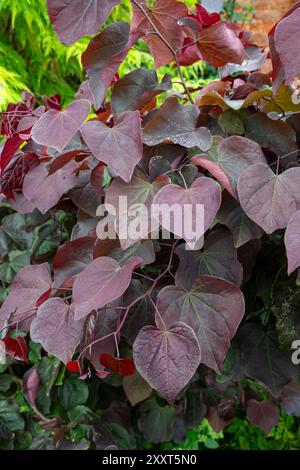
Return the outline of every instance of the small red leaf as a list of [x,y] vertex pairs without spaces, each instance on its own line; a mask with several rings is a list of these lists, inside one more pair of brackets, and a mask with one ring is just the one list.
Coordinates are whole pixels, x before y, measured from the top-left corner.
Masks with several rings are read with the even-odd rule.
[[122,359],[116,358],[109,354],[105,354],[105,353],[100,355],[100,364],[118,374],[122,376],[129,376],[134,374],[136,369],[135,370],[135,365],[133,360],[131,359]]
[[78,372],[81,373],[81,370],[80,365],[78,361],[69,361],[66,365],[66,369],[70,372],[74,373]]
[[28,363],[28,347],[24,337],[11,338],[7,337],[2,341],[4,341],[7,355],[15,359],[23,361]]

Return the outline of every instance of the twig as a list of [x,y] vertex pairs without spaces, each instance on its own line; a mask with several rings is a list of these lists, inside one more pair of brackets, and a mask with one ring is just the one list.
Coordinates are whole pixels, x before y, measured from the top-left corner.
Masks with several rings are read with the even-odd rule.
[[132,0],[133,2],[136,6],[144,15],[147,19],[148,21],[151,25],[155,32],[170,51],[174,57],[176,64],[177,69],[180,77],[181,82],[185,90],[185,92],[191,104],[195,103],[194,102],[186,84],[183,75],[179,62],[177,55],[177,51],[173,49],[173,48],[166,38],[164,37],[158,29],[148,13],[140,3],[136,0]]

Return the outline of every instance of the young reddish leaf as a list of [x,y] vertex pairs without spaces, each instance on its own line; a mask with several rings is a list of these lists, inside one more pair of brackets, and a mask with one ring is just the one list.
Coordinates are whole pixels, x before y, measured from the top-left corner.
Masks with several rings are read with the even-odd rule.
[[191,328],[184,323],[176,322],[169,328],[160,329],[153,326],[147,326],[141,329],[133,345],[133,357],[138,371],[151,387],[158,391],[170,404],[174,403],[178,395],[187,384],[196,371],[200,363],[201,358],[201,354],[198,342],[194,332]]
[[96,310],[117,299],[123,294],[130,284],[133,270],[142,263],[142,259],[136,256],[129,258],[121,267],[114,259],[107,257],[101,257],[96,259],[81,272],[75,280],[73,287],[73,298],[75,309],[75,319],[78,320],[88,315],[92,310]]
[[54,278],[54,286],[59,287],[67,280],[80,273],[93,259],[93,248],[95,244],[95,238],[87,236],[66,242],[58,248],[53,260]]
[[[187,16],[188,12],[185,5],[174,0],[156,0],[154,7],[148,7],[143,0],[136,0],[149,15],[152,21],[159,32],[167,41],[168,43],[175,51],[180,48],[183,40],[183,31],[178,25],[177,20]],[[138,6],[134,2],[133,7],[133,17],[132,24],[134,31],[142,32],[145,36],[143,38],[146,42],[154,59],[156,68],[174,61],[174,55],[158,35],[154,33],[153,27]]]
[[147,123],[143,130],[143,142],[149,146],[154,146],[168,140],[188,148],[199,147],[202,151],[206,151],[211,147],[212,139],[210,131],[204,127],[197,127],[197,122],[199,115],[199,109],[194,105],[181,106],[176,97],[170,97],[165,102],[161,108],[155,113],[153,118]]
[[4,171],[2,172],[0,180],[0,192],[5,192],[15,190],[22,189],[23,182],[26,174],[32,169],[39,164],[39,160],[38,156],[34,153],[28,153],[26,154],[20,153],[15,155],[15,156],[6,167]]
[[135,167],[142,157],[143,151],[141,136],[141,128],[139,111],[129,111],[121,114],[116,121],[113,128],[108,127],[100,121],[90,121],[82,126],[81,131],[83,138],[97,159],[107,164],[126,182],[130,181]]
[[8,139],[4,144],[1,154],[0,159],[0,171],[2,175],[4,171],[21,145],[24,141],[19,135],[14,135]]
[[47,5],[50,19],[58,36],[59,40],[67,45],[69,45],[79,40],[82,36],[95,35],[99,29],[106,20],[114,6],[119,4],[121,0],[47,0]]
[[3,341],[5,345],[7,355],[17,360],[28,362],[28,347],[26,341],[23,337],[19,337],[15,338],[5,337]]
[[41,343],[44,349],[49,353],[57,357],[66,364],[72,359],[74,352],[80,341],[83,325],[83,321],[75,321],[73,306],[66,303],[63,299],[57,298],[51,298],[42,304],[39,308],[36,316],[31,324],[30,331],[31,339],[37,343]]
[[[149,232],[153,229],[153,231],[160,225],[151,220],[151,207],[155,196],[162,187],[170,181],[168,177],[166,176],[152,183],[142,170],[136,169],[129,184],[125,182],[120,178],[114,179],[108,189],[106,194],[105,203],[117,208],[119,205],[119,197],[127,197],[127,207],[117,213],[116,222],[116,231],[121,238],[120,229],[121,222],[124,226],[124,217],[128,216],[128,226],[132,220],[127,210],[135,205],[137,206],[141,204],[145,205],[148,211],[148,224],[144,233],[140,227],[140,239],[147,238]],[[137,241],[138,240],[131,240],[129,236],[124,239],[120,239],[121,248],[125,249]],[[137,214],[133,214],[133,219],[137,219]]]
[[291,358],[291,351],[280,349],[276,332],[272,326],[265,332],[259,324],[249,323],[242,326],[238,333],[237,338],[238,344],[241,351],[242,362],[242,366],[247,376],[262,382],[268,389],[274,397],[278,397],[282,391],[283,387],[292,381],[297,379],[299,375],[299,366],[293,365]]
[[81,373],[81,369],[80,365],[78,361],[69,361],[68,363],[67,361],[66,368],[67,370],[72,373]]
[[182,238],[184,238],[192,249],[200,238],[206,231],[216,215],[219,209],[221,202],[221,192],[219,184],[210,178],[205,177],[201,177],[194,181],[191,187],[186,189],[174,184],[170,184],[165,186],[158,192],[154,198],[153,203],[159,205],[166,204],[170,207],[176,203],[183,211],[186,204],[191,206],[191,211],[192,219],[195,220],[198,205],[204,205],[204,227],[199,227],[199,233],[195,233],[194,238],[189,238],[189,233],[184,233],[184,220],[189,217],[182,212],[182,218],[183,224],[178,224],[174,217],[163,217],[161,213],[159,219],[164,228]]
[[126,395],[130,403],[133,407],[139,403],[149,398],[152,392],[152,389],[139,373],[136,371],[134,375],[131,375],[127,377],[124,377],[123,383],[123,387]]
[[285,228],[292,216],[300,205],[300,197],[298,189],[300,184],[300,168],[290,168],[281,174],[277,175],[266,164],[258,163],[244,170],[241,174],[238,183],[238,193],[241,206],[249,218],[255,222],[264,229],[266,233],[270,234],[279,229]]
[[220,373],[225,358],[229,348],[231,339],[233,338],[244,314],[244,302],[243,295],[239,288],[230,282],[223,279],[211,276],[200,276],[189,291],[180,287],[170,286],[163,288],[159,293],[157,299],[157,309],[160,315],[157,314],[156,321],[159,326],[163,324],[170,327],[179,321],[183,322],[190,326],[195,331],[201,350],[202,358],[202,362],[219,373]]
[[247,404],[247,416],[250,422],[262,429],[265,434],[269,434],[270,431],[278,424],[279,418],[279,407],[269,400],[265,400],[260,402],[254,399],[250,399]]
[[[207,6],[198,4],[196,4],[196,14],[190,16],[198,21],[205,27],[211,26],[212,25],[221,21],[221,17],[220,16],[215,9],[212,10],[211,8],[208,10]],[[211,11],[212,13],[211,14],[207,11]],[[211,0],[210,2],[207,3],[211,3]]]
[[135,365],[133,360],[131,359],[123,359],[117,358],[111,355],[111,354],[104,353],[100,355],[100,364],[114,372],[124,377],[133,375],[135,372]]
[[90,104],[88,100],[82,99],[72,102],[64,111],[58,111],[54,109],[49,110],[39,118],[31,130],[31,137],[38,144],[55,148],[59,151],[62,151],[71,140],[89,115],[90,109]]
[[[84,326],[84,331],[81,343],[79,348],[80,352],[84,351],[84,357],[90,361],[95,369],[97,374],[101,379],[110,374],[110,372],[105,371],[103,366],[100,364],[99,359],[100,355],[104,353],[108,353],[112,355],[116,355],[116,341],[113,333],[116,331],[120,321],[120,311],[115,308],[122,305],[122,299],[117,299],[117,300],[97,311],[92,312],[87,319]],[[107,335],[111,335],[104,339]]]
[[[1,329],[12,313],[11,321],[19,320],[22,330],[27,330],[35,314],[35,308],[41,296],[45,294],[50,295],[52,283],[50,269],[48,263],[44,263],[40,265],[30,266],[21,269],[17,274],[12,284],[12,288],[10,293],[3,303],[0,310],[0,329]],[[29,316],[31,320],[25,321]]]
[[199,39],[197,43],[202,59],[206,61],[211,65],[218,67],[224,66],[228,63],[235,63],[240,64],[243,62],[245,55],[245,51],[242,43],[233,31],[224,22],[220,22],[203,29],[199,34]]
[[179,266],[176,273],[176,284],[185,288],[190,289],[198,277],[202,275],[211,275],[225,279],[237,285],[241,285],[243,277],[243,269],[237,258],[237,251],[234,247],[231,234],[228,231],[219,229],[209,234],[205,240],[204,249],[201,251],[187,250],[183,244],[177,247],[176,253],[180,260]]
[[224,192],[223,195],[223,199],[220,210],[217,215],[217,218],[220,223],[225,225],[229,228],[232,233],[235,248],[238,248],[245,244],[249,241],[255,239],[260,239],[263,235],[263,230],[248,217],[243,210],[238,202],[233,198],[228,195],[228,197],[224,197]]
[[32,367],[32,368],[25,372],[24,376],[23,377],[23,388],[24,394],[31,406],[35,407],[35,403],[37,398],[39,386],[40,384],[40,377],[37,370],[37,367]]
[[35,207],[39,209],[42,214],[45,214],[47,211],[58,203],[62,195],[68,191],[76,185],[78,178],[74,173],[78,165],[73,161],[71,161],[61,169],[50,175],[49,176],[46,164],[41,164],[26,174],[23,184],[23,194]]
[[50,163],[49,168],[49,176],[64,167],[68,163],[76,157],[82,159],[90,155],[90,151],[82,150],[78,149],[80,150],[72,150],[61,155],[57,157]]
[[[257,143],[243,137],[237,136],[233,136],[223,139],[215,138],[215,143],[208,152],[208,156],[204,155],[193,157],[192,161],[210,171],[212,175],[216,177],[234,197],[237,197],[237,183],[239,176],[243,170],[255,163],[266,163],[264,155],[260,147]],[[226,181],[227,177],[229,181],[229,187]]]
[[286,250],[288,261],[288,274],[290,275],[296,269],[300,266],[300,211],[296,211],[292,216],[288,223],[284,238]]
[[111,103],[113,114],[116,116],[126,111],[137,110],[141,109],[156,96],[161,93],[167,91],[172,88],[172,83],[170,75],[165,75],[160,84],[158,81],[157,72],[148,69],[142,68],[131,72],[117,81],[116,85],[114,86],[111,98]]

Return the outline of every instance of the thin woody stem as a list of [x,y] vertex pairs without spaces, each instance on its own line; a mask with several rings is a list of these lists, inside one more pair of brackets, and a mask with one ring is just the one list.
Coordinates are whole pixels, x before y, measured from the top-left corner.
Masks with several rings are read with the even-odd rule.
[[181,68],[179,62],[177,55],[177,51],[175,50],[174,49],[168,41],[161,33],[158,29],[148,13],[144,8],[142,4],[141,4],[136,0],[132,0],[132,1],[136,6],[142,12],[149,22],[153,28],[155,32],[170,51],[174,57],[175,63],[176,61],[176,65],[180,78],[180,80],[185,90],[185,92],[191,104],[195,103],[194,102],[192,97],[185,82]]

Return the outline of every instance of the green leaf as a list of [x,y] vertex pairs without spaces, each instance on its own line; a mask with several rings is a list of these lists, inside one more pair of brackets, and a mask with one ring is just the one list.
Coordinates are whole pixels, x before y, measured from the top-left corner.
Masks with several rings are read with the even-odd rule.
[[59,395],[61,402],[62,406],[67,410],[71,410],[73,408],[86,402],[88,398],[89,392],[88,386],[84,382],[80,380],[75,376],[70,376],[65,382],[62,387],[59,391]]
[[20,415],[18,406],[16,404],[6,400],[2,400],[0,403],[0,427],[8,430],[12,432],[15,431],[19,431],[24,429],[24,420]]

